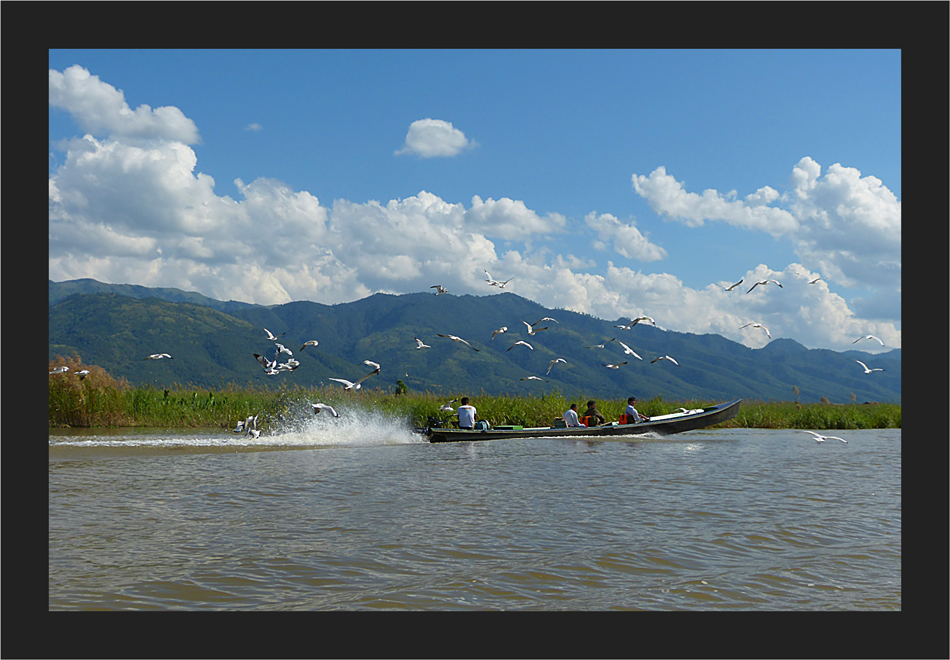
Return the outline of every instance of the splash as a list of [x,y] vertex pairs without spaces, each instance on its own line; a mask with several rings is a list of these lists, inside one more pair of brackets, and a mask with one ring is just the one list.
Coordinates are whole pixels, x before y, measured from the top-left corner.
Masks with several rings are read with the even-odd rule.
[[296,406],[277,423],[271,432],[257,439],[288,446],[372,446],[428,443],[425,437],[412,431],[405,421],[377,410],[367,410],[352,403],[336,408],[341,417],[335,418],[325,411],[315,416],[307,403]]
[[255,449],[306,448],[311,447],[359,447],[412,444],[424,444],[428,442],[424,436],[413,432],[404,420],[377,410],[367,410],[355,404],[347,404],[337,409],[341,417],[335,418],[326,413],[314,415],[308,403],[299,403],[283,413],[279,419],[266,424],[260,437],[256,438],[223,430],[212,431],[206,430],[189,431],[177,429],[139,429],[99,430],[50,435],[49,447],[186,449],[190,448]]

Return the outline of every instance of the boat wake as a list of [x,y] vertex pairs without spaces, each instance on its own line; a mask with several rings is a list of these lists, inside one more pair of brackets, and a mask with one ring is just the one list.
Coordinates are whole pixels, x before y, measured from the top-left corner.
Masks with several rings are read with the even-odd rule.
[[308,404],[296,404],[278,419],[262,425],[263,431],[259,437],[224,430],[136,428],[71,430],[67,433],[50,433],[49,448],[138,448],[162,450],[203,450],[219,448],[225,450],[245,449],[250,450],[331,447],[348,447],[420,444],[428,443],[425,437],[412,431],[405,421],[379,411],[367,410],[355,405],[345,405],[337,409],[341,417],[335,418],[327,413],[315,415]]

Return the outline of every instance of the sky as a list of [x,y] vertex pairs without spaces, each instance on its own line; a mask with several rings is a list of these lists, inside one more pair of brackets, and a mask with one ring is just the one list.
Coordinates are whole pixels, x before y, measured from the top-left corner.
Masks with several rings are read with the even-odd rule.
[[[331,305],[383,293],[429,292],[437,283],[455,295],[494,295],[510,291],[552,309],[567,309],[614,321],[650,315],[663,330],[720,335],[755,349],[771,341],[763,329],[811,348],[881,352],[901,346],[901,52],[889,50],[49,50],[49,278],[55,282],[79,278],[196,291],[213,298],[269,305],[305,299]],[[488,277],[509,282],[503,289],[489,284]]]

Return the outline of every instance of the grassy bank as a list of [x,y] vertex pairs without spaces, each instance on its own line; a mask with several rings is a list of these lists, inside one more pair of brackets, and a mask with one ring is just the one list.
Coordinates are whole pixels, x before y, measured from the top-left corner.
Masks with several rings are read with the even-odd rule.
[[[383,412],[412,426],[424,426],[429,418],[456,419],[450,413],[440,412],[439,407],[451,398],[470,397],[481,419],[486,419],[493,425],[547,426],[574,402],[584,411],[586,399],[569,400],[556,392],[540,397],[515,397],[488,395],[484,393],[461,393],[453,397],[428,393],[394,394],[390,392],[369,389],[356,393],[346,393],[339,387],[313,388],[285,387],[274,389],[229,386],[216,391],[177,385],[167,388],[135,387],[113,378],[96,366],[82,366],[76,358],[50,362],[50,371],[57,366],[69,366],[68,373],[49,376],[49,428],[78,427],[127,427],[210,428],[233,429],[237,421],[258,413],[262,429],[274,426],[282,416],[306,406],[307,402],[323,402],[345,410],[355,407]],[[901,428],[901,406],[897,404],[798,404],[794,402],[768,402],[744,400],[737,418],[719,426],[729,428],[869,429],[867,428]],[[719,401],[666,401],[655,398],[638,402],[638,411],[649,416],[671,413],[680,407],[692,409],[711,406]],[[617,420],[626,407],[626,398],[614,400],[598,400],[598,408],[609,421]],[[82,379],[76,374],[84,369],[91,371]]]

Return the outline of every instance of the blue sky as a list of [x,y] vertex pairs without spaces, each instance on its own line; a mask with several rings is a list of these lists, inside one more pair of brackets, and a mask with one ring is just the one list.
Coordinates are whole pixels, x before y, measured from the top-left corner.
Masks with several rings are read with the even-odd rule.
[[[763,332],[738,326],[756,321],[807,346],[845,350],[860,336],[873,333],[886,343],[863,341],[856,346],[871,351],[900,347],[901,51],[637,51],[418,51],[60,51],[50,51],[50,279],[79,278],[196,290],[213,297],[269,304],[305,299],[326,303],[347,302],[378,291],[404,293],[443,283],[453,294],[494,295],[484,269],[511,291],[547,306],[573,309],[611,320],[649,314],[662,328],[700,334],[713,332],[758,349],[769,341]],[[778,279],[783,288],[770,285],[746,292],[757,279]],[[742,278],[743,285],[727,293],[721,288]]]

